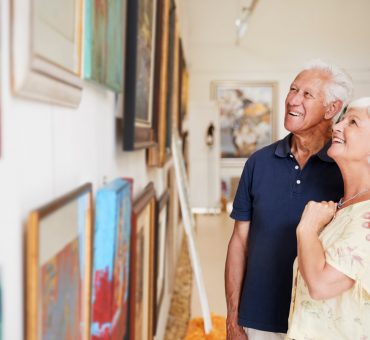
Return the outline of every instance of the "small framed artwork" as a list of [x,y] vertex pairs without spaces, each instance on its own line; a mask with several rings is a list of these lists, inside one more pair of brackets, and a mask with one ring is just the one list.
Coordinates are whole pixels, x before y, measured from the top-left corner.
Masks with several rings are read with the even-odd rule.
[[157,202],[156,213],[155,243],[155,262],[154,285],[154,301],[154,334],[156,334],[156,329],[165,290],[166,266],[166,240],[168,220],[168,214],[169,192],[167,189],[161,196]]
[[170,149],[166,145],[166,140],[167,126],[168,122],[166,118],[167,104],[167,89],[168,59],[169,25],[170,5],[170,0],[158,0],[157,21],[156,37],[155,60],[154,87],[153,105],[154,117],[155,132],[157,144],[153,147],[148,149],[148,165],[151,166],[163,167],[170,155]]
[[116,92],[123,93],[123,85],[124,75],[123,71],[126,21],[126,12],[127,0],[115,0],[109,1],[85,0],[85,9],[84,54],[84,78],[98,83]]
[[117,179],[97,191],[96,197],[95,224],[93,254],[93,270],[91,337],[95,340],[101,339],[122,340],[128,335],[129,329],[128,325],[129,295],[130,253],[132,203],[132,180]]
[[134,201],[133,210],[133,224],[131,244],[132,244],[131,253],[131,264],[130,293],[131,297],[130,302],[130,340],[140,339],[153,340],[153,322],[154,288],[154,241],[155,219],[155,207],[156,203],[154,186],[151,182],[144,190],[142,194]]
[[123,146],[124,150],[133,150],[151,147],[155,145],[154,123],[153,114],[153,95],[154,63],[155,51],[155,32],[157,1],[153,0],[138,0],[136,1],[128,1],[127,16],[126,58],[125,95],[124,102],[123,127],[124,135]]
[[82,30],[82,0],[68,0],[64,1],[54,0],[11,0],[12,21],[11,52],[12,86],[15,95],[59,105],[74,107],[78,107],[82,94],[81,70]]
[[50,339],[90,339],[90,315],[91,271],[92,211],[92,184],[85,184],[74,191],[56,200],[45,206],[31,212],[27,229],[26,271],[27,275],[27,340]]
[[270,144],[275,140],[276,132],[277,102],[276,94],[277,92],[277,84],[273,82],[259,83],[253,83],[237,81],[214,81],[211,85],[211,97],[218,102],[220,115],[220,141],[221,158],[247,158],[254,152]]

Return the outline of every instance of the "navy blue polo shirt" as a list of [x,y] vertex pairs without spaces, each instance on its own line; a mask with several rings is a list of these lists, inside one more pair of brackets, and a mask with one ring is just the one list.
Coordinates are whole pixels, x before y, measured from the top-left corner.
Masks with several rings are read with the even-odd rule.
[[291,133],[283,139],[256,152],[248,159],[243,170],[236,195],[233,204],[232,218],[239,221],[250,221],[248,248],[247,268],[243,282],[238,321],[241,326],[265,331],[286,333],[287,329],[291,296],[293,263],[297,253],[296,234],[296,228],[306,203],[310,200],[318,201],[327,200],[338,201],[343,193],[343,181],[339,170],[336,164],[327,154],[329,143],[319,152],[310,158],[302,170],[291,152],[290,145]]

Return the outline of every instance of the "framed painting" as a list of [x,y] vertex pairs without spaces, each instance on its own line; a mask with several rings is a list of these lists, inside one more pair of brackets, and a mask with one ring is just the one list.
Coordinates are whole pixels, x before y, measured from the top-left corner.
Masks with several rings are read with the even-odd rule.
[[68,0],[64,1],[54,0],[11,0],[12,27],[11,32],[11,53],[12,87],[15,95],[59,105],[74,107],[78,106],[82,95],[81,68],[81,56],[82,8],[82,0]]
[[168,80],[167,76],[168,72],[168,52],[169,30],[170,0],[159,0],[157,14],[156,37],[155,60],[154,85],[153,110],[155,113],[153,117],[154,128],[157,144],[153,147],[148,149],[148,166],[154,166],[163,167],[170,156],[170,149],[166,145],[167,121],[166,117],[167,103],[167,86]]
[[168,214],[169,192],[170,191],[166,190],[157,201],[156,210],[155,246],[155,259],[154,282],[154,318],[153,316],[154,322],[153,324],[154,328],[154,334],[156,334],[156,329],[161,307],[163,300],[165,290],[166,266],[166,240],[168,220]]
[[276,131],[277,101],[276,95],[277,91],[277,84],[272,82],[268,83],[255,83],[224,81],[214,81],[211,85],[211,97],[218,102],[220,115],[220,142],[221,158],[247,158],[254,152],[271,143],[275,140]]
[[84,78],[98,83],[109,88],[115,92],[122,93],[124,76],[123,70],[124,62],[124,55],[126,20],[126,6],[127,0],[114,0],[110,1],[92,0],[85,1],[84,60]]
[[174,97],[174,72],[175,50],[175,40],[176,18],[176,9],[175,0],[170,0],[169,20],[168,43],[167,81],[166,107],[166,116],[167,120],[166,133],[166,147],[171,148],[172,133],[173,119],[173,110],[175,98]]
[[180,136],[183,136],[184,130],[183,123],[187,116],[188,106],[188,88],[189,78],[182,42],[180,39],[179,54],[179,109],[179,113],[178,128]]
[[128,326],[130,255],[131,224],[132,206],[132,180],[117,179],[97,191],[96,197],[95,222],[93,254],[93,272],[91,335],[92,340],[121,340],[128,335]]
[[124,137],[123,144],[124,150],[132,150],[146,148],[153,146],[155,142],[153,119],[153,90],[154,68],[155,44],[155,32],[157,0],[138,0],[136,1],[128,1],[127,15],[126,60],[126,68],[125,91],[123,122]]
[[140,339],[153,340],[153,319],[154,285],[154,241],[155,219],[155,207],[156,203],[154,186],[150,182],[140,196],[134,201],[133,210],[133,224],[131,244],[132,244],[131,253],[131,269],[130,288],[131,301],[130,308],[130,340]]
[[27,288],[27,340],[50,339],[90,339],[91,252],[92,232],[92,184],[85,184],[74,191],[30,213],[27,231],[26,268]]

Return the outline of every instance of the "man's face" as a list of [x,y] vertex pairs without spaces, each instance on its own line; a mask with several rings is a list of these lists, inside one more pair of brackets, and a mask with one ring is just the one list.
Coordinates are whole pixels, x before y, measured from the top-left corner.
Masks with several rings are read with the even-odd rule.
[[325,87],[330,80],[330,76],[325,72],[318,70],[305,70],[297,76],[291,85],[285,101],[285,116],[284,125],[287,130],[293,133],[299,134],[301,132],[306,132],[316,128],[320,123],[324,121],[324,116],[326,111],[325,100]]

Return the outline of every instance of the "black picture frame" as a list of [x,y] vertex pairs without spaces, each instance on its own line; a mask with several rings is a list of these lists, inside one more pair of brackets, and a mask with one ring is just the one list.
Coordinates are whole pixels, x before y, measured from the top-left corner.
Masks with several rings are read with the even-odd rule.
[[126,74],[125,85],[125,97],[123,105],[124,110],[123,115],[123,149],[127,151],[148,148],[154,146],[156,142],[154,130],[154,123],[153,98],[153,88],[155,57],[155,35],[157,0],[138,0],[127,2],[127,25],[126,48],[126,59],[125,70]]

